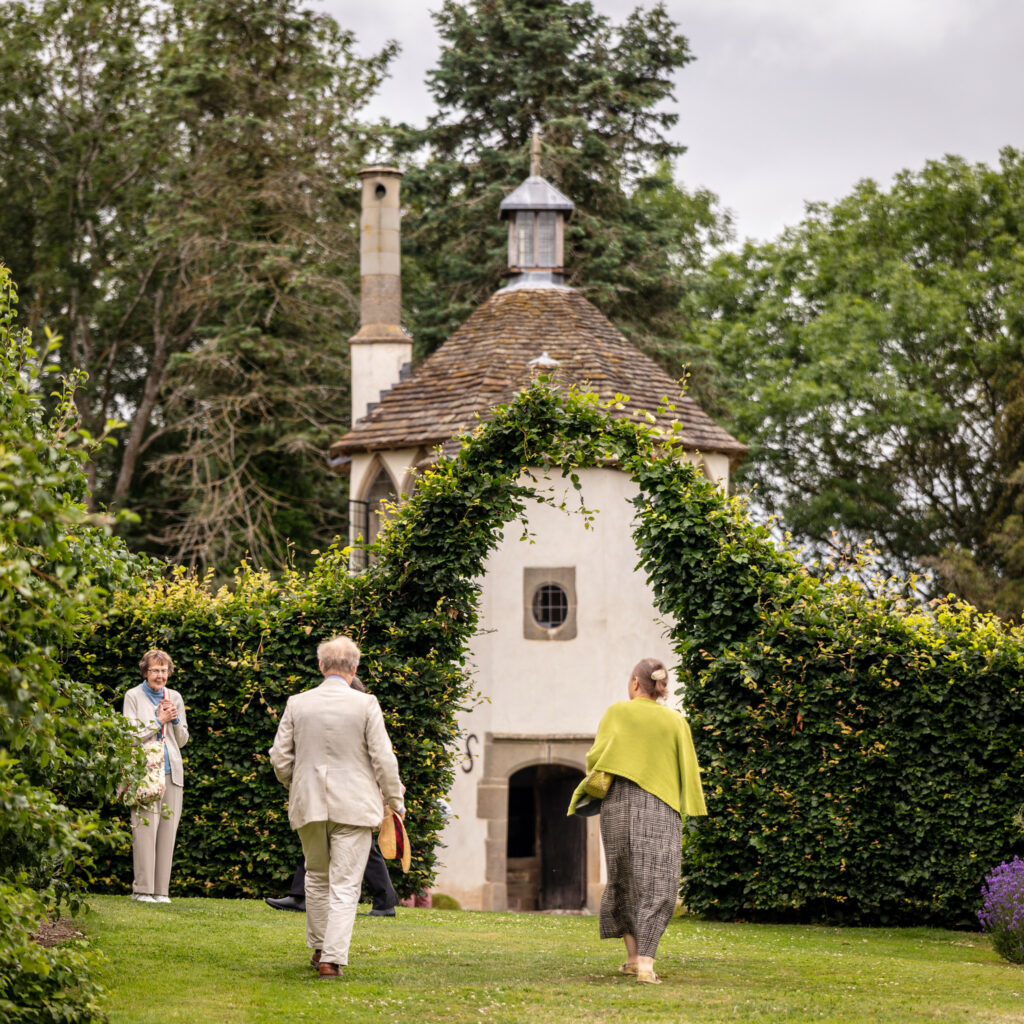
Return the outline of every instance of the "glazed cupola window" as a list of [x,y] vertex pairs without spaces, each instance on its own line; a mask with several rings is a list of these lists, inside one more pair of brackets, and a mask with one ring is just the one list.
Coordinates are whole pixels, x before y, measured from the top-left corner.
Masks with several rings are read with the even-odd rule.
[[509,273],[515,276],[540,271],[560,278],[564,270],[564,234],[565,224],[574,209],[574,203],[539,174],[540,157],[539,140],[535,138],[532,150],[531,175],[500,204],[500,216],[509,221],[508,248]]
[[541,268],[551,270],[561,270],[563,261],[561,240],[558,230],[558,218],[553,211],[522,211],[517,213],[510,234],[509,267],[513,269]]

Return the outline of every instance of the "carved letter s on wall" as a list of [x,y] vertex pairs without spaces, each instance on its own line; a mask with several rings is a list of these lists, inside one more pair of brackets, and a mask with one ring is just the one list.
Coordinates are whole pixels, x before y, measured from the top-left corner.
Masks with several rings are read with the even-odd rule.
[[465,740],[465,754],[461,768],[464,773],[471,773],[473,769],[475,756],[470,746],[471,742],[480,743],[476,734],[468,734]]

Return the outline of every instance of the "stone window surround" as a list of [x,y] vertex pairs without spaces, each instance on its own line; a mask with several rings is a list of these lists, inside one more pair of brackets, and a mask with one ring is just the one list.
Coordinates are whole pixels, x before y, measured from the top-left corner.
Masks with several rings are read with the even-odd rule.
[[[559,764],[585,772],[585,758],[594,741],[594,735],[572,734],[511,734],[487,732],[484,738],[482,757],[483,775],[477,786],[477,817],[487,822],[485,861],[485,879],[481,894],[481,910],[507,911],[507,854],[509,779],[520,769],[543,764]],[[586,817],[585,909],[591,913],[598,913],[603,887],[601,871],[600,816]]]
[[[574,567],[526,567],[523,571],[523,635],[525,640],[554,641],[567,641],[575,639],[577,635],[577,610],[576,571]],[[565,621],[557,628],[547,629],[537,623],[533,615],[533,598],[538,588],[547,584],[558,585],[565,593],[568,601],[568,612]]]
[[366,502],[374,486],[382,471],[389,480],[394,493],[394,501],[398,501],[402,495],[402,491],[386,461],[378,455],[375,455],[363,475],[360,487],[361,492],[358,500]]

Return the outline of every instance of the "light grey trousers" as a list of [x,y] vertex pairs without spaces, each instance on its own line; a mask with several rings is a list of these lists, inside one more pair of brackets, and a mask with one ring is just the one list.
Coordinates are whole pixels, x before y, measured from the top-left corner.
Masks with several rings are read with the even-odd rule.
[[305,857],[306,873],[305,887],[306,900],[307,946],[322,950],[321,963],[346,965],[362,882],[372,839],[372,828],[322,821],[305,824],[298,831]]
[[182,809],[183,788],[173,783],[168,774],[162,800],[131,810],[134,874],[133,893],[166,896],[168,892],[175,840]]

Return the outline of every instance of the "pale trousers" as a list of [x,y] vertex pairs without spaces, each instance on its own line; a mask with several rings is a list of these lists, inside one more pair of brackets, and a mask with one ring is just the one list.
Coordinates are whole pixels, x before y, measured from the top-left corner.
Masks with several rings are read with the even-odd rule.
[[309,823],[298,829],[306,864],[306,903],[307,947],[321,950],[321,963],[346,965],[357,908],[372,838],[371,828],[322,821]]
[[140,894],[167,896],[177,830],[181,815],[183,788],[171,782],[171,777],[167,774],[163,799],[132,810],[131,815],[134,872],[133,893]]

